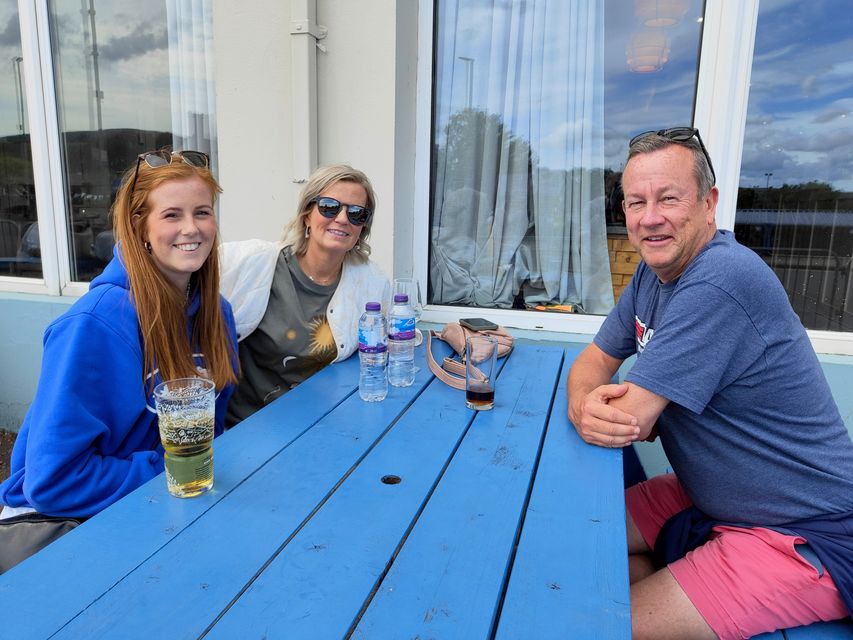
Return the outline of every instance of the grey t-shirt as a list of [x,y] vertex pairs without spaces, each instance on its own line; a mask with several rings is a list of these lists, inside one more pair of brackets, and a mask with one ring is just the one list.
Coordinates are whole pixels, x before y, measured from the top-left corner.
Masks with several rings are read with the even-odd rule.
[[229,405],[226,426],[232,426],[283,394],[333,361],[337,354],[337,347],[326,317],[326,310],[339,282],[321,286],[309,279],[288,247],[280,252],[272,282],[269,303],[259,326],[239,344],[239,352],[242,377]]

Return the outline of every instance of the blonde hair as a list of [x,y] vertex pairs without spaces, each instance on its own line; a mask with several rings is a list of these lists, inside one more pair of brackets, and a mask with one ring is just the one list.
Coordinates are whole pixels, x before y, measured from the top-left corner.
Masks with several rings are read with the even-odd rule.
[[[143,339],[143,380],[157,367],[162,380],[199,375],[193,359],[193,350],[198,349],[205,355],[204,367],[218,388],[238,381],[233,367],[238,366],[235,347],[229,336],[219,298],[219,282],[218,231],[214,239],[214,247],[194,278],[201,297],[201,306],[193,324],[191,336],[188,340],[185,311],[186,291],[180,291],[159,269],[145,245],[149,193],[167,181],[199,178],[208,186],[213,200],[222,190],[209,169],[196,167],[174,158],[171,164],[152,169],[143,161],[126,172],[112,208],[113,227],[130,283],[131,298],[134,303]],[[148,384],[153,384],[153,375]]]
[[305,220],[311,213],[315,199],[321,196],[323,192],[338,182],[350,182],[363,186],[367,197],[366,207],[374,213],[363,226],[357,242],[348,254],[361,263],[367,261],[371,251],[367,241],[375,214],[376,198],[371,182],[364,173],[346,164],[336,164],[318,168],[312,173],[300,194],[296,215],[285,227],[282,238],[283,242],[292,249],[295,255],[305,255],[308,245],[308,239],[305,235]]

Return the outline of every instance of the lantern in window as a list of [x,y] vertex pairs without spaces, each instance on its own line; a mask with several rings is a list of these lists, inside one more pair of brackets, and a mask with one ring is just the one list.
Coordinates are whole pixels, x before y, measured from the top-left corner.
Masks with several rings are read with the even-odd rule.
[[628,66],[632,72],[641,73],[648,73],[660,71],[668,60],[670,52],[670,41],[663,29],[645,29],[635,33],[626,47],[626,57]]
[[653,28],[666,27],[671,27],[679,23],[684,17],[689,7],[689,0],[634,0],[635,14],[640,20],[644,26]]

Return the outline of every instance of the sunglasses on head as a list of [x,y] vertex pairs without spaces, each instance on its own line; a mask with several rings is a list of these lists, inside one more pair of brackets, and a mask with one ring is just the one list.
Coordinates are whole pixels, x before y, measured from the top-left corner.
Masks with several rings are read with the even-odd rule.
[[715,185],[716,177],[710,157],[697,129],[690,127],[675,127],[665,129],[643,132],[632,138],[629,143],[629,147],[633,146],[636,142],[650,135],[657,135],[676,142],[685,142],[694,137],[696,138],[712,175],[712,180]]
[[134,177],[130,193],[133,193],[138,176],[140,163],[144,161],[152,169],[168,165],[172,163],[174,157],[178,157],[185,163],[191,166],[201,168],[207,168],[209,165],[209,156],[203,152],[190,150],[181,151],[158,150],[143,153],[138,156]]
[[334,198],[328,197],[319,197],[310,201],[310,204],[316,204],[319,212],[322,216],[329,219],[333,219],[337,217],[343,207],[347,207],[347,217],[350,223],[357,226],[364,225],[370,218],[372,214],[371,210],[363,206],[343,203]]

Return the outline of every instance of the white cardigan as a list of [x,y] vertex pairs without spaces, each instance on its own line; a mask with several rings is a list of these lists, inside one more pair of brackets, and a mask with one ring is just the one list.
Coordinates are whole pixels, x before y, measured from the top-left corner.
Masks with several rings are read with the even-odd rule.
[[[266,310],[279,253],[285,247],[283,243],[258,240],[223,243],[220,249],[221,274],[220,292],[232,305],[239,340],[243,340],[258,327]],[[363,263],[352,260],[348,256],[344,263],[340,280],[327,308],[327,319],[336,342],[338,352],[334,362],[338,362],[350,356],[358,348],[358,320],[367,302],[380,301],[384,313],[389,312],[391,299],[391,286],[389,280],[380,267],[372,261]]]

